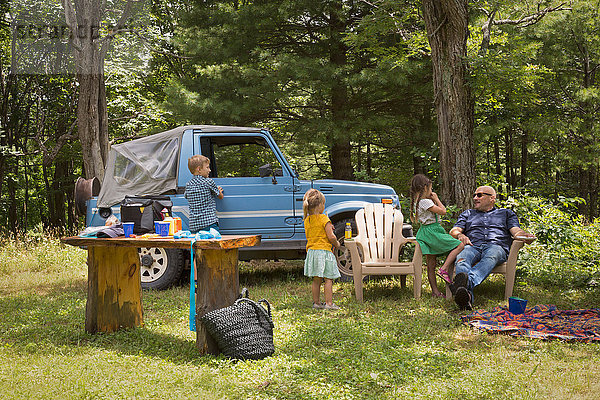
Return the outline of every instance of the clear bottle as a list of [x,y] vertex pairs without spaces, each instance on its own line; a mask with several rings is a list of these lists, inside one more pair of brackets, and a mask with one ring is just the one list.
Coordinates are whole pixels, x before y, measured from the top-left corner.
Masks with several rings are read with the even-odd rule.
[[345,228],[345,239],[351,239],[352,237],[352,230],[351,223],[349,222],[347,222]]

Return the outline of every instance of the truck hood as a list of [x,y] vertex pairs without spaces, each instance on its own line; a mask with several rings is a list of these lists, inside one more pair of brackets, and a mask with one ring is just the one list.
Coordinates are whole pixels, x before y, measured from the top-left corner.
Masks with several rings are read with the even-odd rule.
[[353,181],[326,179],[322,180],[312,180],[312,187],[319,190],[327,196],[327,193],[345,193],[368,194],[385,195],[396,196],[396,193],[393,188],[387,185],[371,183]]

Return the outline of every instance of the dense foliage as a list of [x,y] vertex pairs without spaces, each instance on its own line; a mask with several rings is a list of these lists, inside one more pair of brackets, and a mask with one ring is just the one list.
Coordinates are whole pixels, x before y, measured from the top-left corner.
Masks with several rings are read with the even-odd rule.
[[[155,2],[141,15],[134,15],[130,25],[143,28],[117,35],[105,67],[110,138],[114,142],[188,123],[267,125],[305,178],[329,177],[346,168],[346,162],[354,179],[386,183],[406,195],[408,179],[416,172],[425,172],[438,182],[439,156],[432,89],[430,54],[419,2],[382,0],[374,1],[262,1],[246,2],[213,0],[189,2]],[[579,0],[564,4],[553,0],[534,3],[501,0],[470,2],[469,63],[475,106],[476,171],[479,183],[492,183],[506,196],[522,198],[521,192],[559,205],[562,198],[582,198],[574,207],[592,226],[599,213],[598,188],[600,85],[596,77],[600,60],[599,3]],[[73,184],[82,167],[81,150],[74,131],[78,85],[73,75],[28,75],[15,73],[8,0],[2,0],[0,32],[0,226],[12,232],[27,230],[41,223],[46,227],[73,228],[77,223],[73,210]]]

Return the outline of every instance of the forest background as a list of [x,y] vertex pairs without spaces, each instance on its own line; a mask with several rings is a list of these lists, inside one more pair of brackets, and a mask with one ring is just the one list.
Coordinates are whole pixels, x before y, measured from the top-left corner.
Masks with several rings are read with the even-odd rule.
[[[437,33],[426,30],[421,1],[361,0],[163,1],[98,1],[96,33],[100,69],[95,81],[87,81],[73,49],[78,44],[67,40],[61,48],[43,45],[31,53],[33,45],[53,36],[52,26],[65,27],[65,7],[71,0],[11,2],[0,0],[0,227],[14,233],[43,228],[73,231],[83,223],[74,213],[73,188],[76,177],[91,175],[82,150],[81,131],[82,95],[90,90],[106,100],[90,104],[112,144],[186,124],[267,126],[303,179],[331,177],[385,183],[406,197],[410,177],[419,172],[428,174],[440,189],[449,183],[442,180],[431,50],[428,39]],[[539,204],[562,207],[591,221],[598,217],[600,88],[596,75],[600,61],[600,1],[422,1],[431,5],[465,3],[468,19],[464,62],[467,85],[472,97],[474,172],[476,182],[495,185],[504,199],[540,198]],[[15,16],[21,10],[36,10],[36,17],[53,23],[15,32]],[[457,141],[449,144],[457,151],[468,145]],[[77,0],[73,3],[78,13],[85,2]]]

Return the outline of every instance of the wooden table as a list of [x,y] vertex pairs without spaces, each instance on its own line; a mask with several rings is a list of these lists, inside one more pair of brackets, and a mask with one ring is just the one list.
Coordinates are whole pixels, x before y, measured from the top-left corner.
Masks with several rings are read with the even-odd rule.
[[[88,293],[86,307],[85,330],[90,333],[103,332],[111,332],[121,328],[129,328],[143,325],[143,314],[141,289],[140,261],[137,249],[141,247],[175,248],[190,249],[191,239],[175,239],[171,237],[147,238],[101,238],[67,237],[61,239],[64,243],[75,246],[86,246],[88,251]],[[197,271],[196,314],[197,319],[209,311],[231,305],[239,295],[238,248],[259,245],[260,235],[250,236],[224,236],[220,239],[197,240],[194,245],[195,263]],[[197,346],[201,353],[219,354],[218,347],[201,324],[197,323]]]

